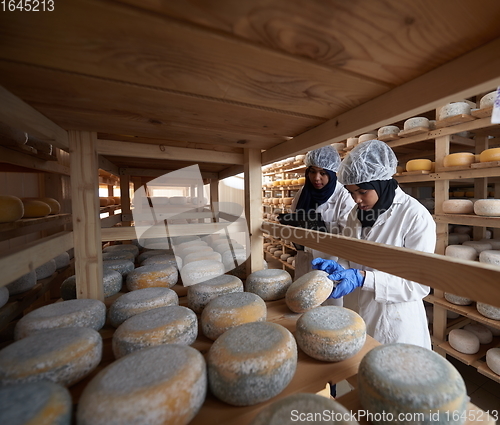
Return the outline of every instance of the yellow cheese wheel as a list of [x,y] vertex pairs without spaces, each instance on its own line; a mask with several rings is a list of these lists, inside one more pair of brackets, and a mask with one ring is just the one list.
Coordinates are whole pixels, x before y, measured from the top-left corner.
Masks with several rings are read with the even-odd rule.
[[456,153],[450,154],[444,157],[443,162],[443,167],[462,166],[466,167],[470,165],[470,164],[474,163],[475,159],[475,154],[468,152],[460,152]]
[[306,178],[304,177],[299,177],[298,180],[299,184],[305,184],[306,180]]
[[[171,264],[148,264],[136,268],[128,273],[126,279],[126,285],[128,290],[132,291],[138,289],[153,287],[164,287],[171,288],[177,283],[178,277],[178,272],[177,267]],[[117,262],[121,260],[113,260]]]
[[415,160],[411,160],[406,163],[406,169],[408,172],[413,171],[430,171],[432,167],[432,163],[430,160],[426,159],[413,159]]
[[300,184],[298,179],[293,179],[291,184],[294,185],[298,185]]
[[406,169],[402,166],[397,166],[396,168],[396,172],[399,174],[404,172],[405,170]]
[[109,205],[109,199],[106,197],[101,197],[99,198],[100,204],[101,205],[99,206],[104,207]]
[[20,198],[13,196],[9,196],[0,196],[0,223],[11,222],[18,220],[22,218],[24,214],[24,206],[22,201]]
[[61,206],[59,202],[56,199],[48,197],[42,197],[36,198],[32,197],[34,198],[23,198],[23,202],[25,200],[35,200],[43,202],[47,204],[48,204],[51,209],[50,215],[51,214],[57,214],[60,212]]
[[28,199],[22,199],[24,207],[24,213],[23,218],[32,218],[45,217],[51,213],[51,207],[46,203],[38,200]]
[[500,148],[490,148],[492,149],[487,149],[481,152],[479,156],[479,161],[482,162],[500,161]]
[[114,196],[113,198],[115,202],[116,205],[119,205],[121,202],[121,197],[119,196]]

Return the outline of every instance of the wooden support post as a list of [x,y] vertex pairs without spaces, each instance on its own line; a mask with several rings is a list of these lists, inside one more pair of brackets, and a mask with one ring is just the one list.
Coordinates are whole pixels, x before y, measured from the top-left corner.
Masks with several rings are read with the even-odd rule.
[[[474,198],[482,199],[486,199],[488,196],[488,178],[475,178],[474,181]],[[488,149],[488,136],[476,136],[475,141],[476,139],[475,153],[480,154],[483,150]],[[486,237],[486,227],[481,227],[475,226],[473,229],[473,240],[479,240]]]
[[77,292],[77,297],[104,300],[103,287],[103,280],[100,219],[99,215],[98,176],[97,154],[95,145],[97,137],[95,132],[79,131],[69,131],[70,166],[72,193],[72,209],[75,255],[75,268]]
[[131,210],[130,193],[130,175],[120,175],[120,194],[121,198],[122,222],[122,226],[131,226],[132,216]]
[[261,153],[259,149],[244,149],[244,169],[245,177],[244,181],[245,189],[245,213],[248,226],[251,251],[249,260],[246,269],[247,275],[255,271],[263,269],[263,234],[261,226],[262,222],[261,206],[262,188]]
[[211,179],[210,182],[210,198],[209,202],[210,202],[211,209],[214,215],[214,221],[219,221],[219,209],[218,205],[219,201],[219,180],[217,179]]

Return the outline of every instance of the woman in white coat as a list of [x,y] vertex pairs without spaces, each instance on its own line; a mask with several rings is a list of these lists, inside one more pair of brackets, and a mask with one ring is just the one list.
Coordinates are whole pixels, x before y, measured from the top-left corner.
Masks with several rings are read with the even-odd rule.
[[[396,171],[397,159],[393,151],[383,141],[371,140],[356,146],[343,161],[338,172],[338,177],[355,201],[356,206],[348,216],[346,226],[341,233],[345,236],[433,253],[435,249],[436,239],[436,227],[431,215],[417,200],[404,193],[392,177]],[[359,312],[367,324],[367,333],[382,343],[409,343],[431,349],[431,344],[425,311],[422,299],[429,293],[430,287],[349,261],[349,268],[345,269],[335,261],[317,259],[314,267],[329,272],[331,280],[340,281],[330,297],[336,298],[344,296],[357,289]]]
[[[338,234],[340,229],[345,227],[347,216],[354,206],[353,199],[338,181],[336,173],[341,163],[341,159],[336,149],[329,145],[307,153],[304,162],[306,166],[305,176],[306,180],[305,184],[295,196],[290,209],[296,212],[302,210],[306,212],[311,211],[321,214],[323,220],[327,226],[330,233]],[[309,248],[305,247],[304,251],[298,251],[295,263],[295,279],[312,270],[311,261],[317,257],[333,259],[337,258]],[[341,301],[332,303],[341,305]]]

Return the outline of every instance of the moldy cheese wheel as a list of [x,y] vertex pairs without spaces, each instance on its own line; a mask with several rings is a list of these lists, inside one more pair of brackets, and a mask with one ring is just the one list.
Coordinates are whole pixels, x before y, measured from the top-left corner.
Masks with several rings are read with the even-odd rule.
[[256,404],[267,400],[282,392],[293,378],[297,365],[297,347],[293,335],[283,326],[269,322],[254,322],[238,326],[227,331],[218,338],[212,345],[207,355],[208,375],[210,389],[215,396],[226,403],[237,406],[247,406]]
[[178,282],[178,271],[175,266],[167,264],[147,264],[149,265],[141,266],[129,272],[126,278],[126,286],[130,291],[138,289],[142,289],[150,287],[164,287],[171,288]]
[[24,214],[24,207],[23,203],[20,198],[13,196],[0,196],[0,223],[13,222],[22,218]]
[[118,245],[112,245],[108,246],[103,249],[103,253],[106,252],[126,251],[131,252],[134,256],[134,258],[138,256],[139,254],[139,249],[136,245],[130,244],[120,244]]
[[290,275],[286,270],[276,269],[264,269],[251,273],[246,280],[246,291],[254,293],[260,296],[265,301],[270,301],[284,298],[289,287],[292,283],[292,279]]
[[305,274],[290,285],[286,293],[285,301],[290,310],[297,313],[303,313],[313,308],[318,306],[326,300],[331,295],[334,284],[332,280],[328,278],[328,273],[320,270],[314,270]]
[[[408,416],[408,412],[420,414],[423,418],[418,423],[429,424],[438,422],[442,424],[454,424],[458,425],[464,422],[468,400],[465,384],[462,377],[452,364],[443,357],[428,349],[419,346],[408,344],[386,344],[375,347],[362,358],[358,372],[358,393],[362,407],[373,415],[391,416],[395,418]],[[398,420],[398,423],[408,425],[417,423],[411,420]],[[381,420],[377,424],[388,423]],[[447,414],[453,411],[453,415]],[[434,417],[439,414],[439,418]]]
[[112,363],[97,374],[85,388],[79,401],[77,412],[77,425],[103,425],[146,424],[153,425],[176,424],[184,425],[189,423],[196,414],[204,402],[207,388],[206,363],[200,352],[191,347],[172,344],[167,344],[159,346],[147,348],[124,357]]
[[474,333],[467,330],[461,329],[452,329],[449,334],[448,341],[451,347],[460,352],[466,354],[474,354],[478,352],[480,347],[480,342],[478,336]]
[[203,282],[215,277],[223,275],[225,273],[224,266],[221,262],[210,260],[197,260],[189,263],[183,266],[180,273],[184,286],[189,286]]
[[222,295],[238,292],[243,292],[243,282],[238,277],[225,274],[188,287],[187,297],[188,307],[192,309],[195,313],[201,313],[206,305],[212,300]]

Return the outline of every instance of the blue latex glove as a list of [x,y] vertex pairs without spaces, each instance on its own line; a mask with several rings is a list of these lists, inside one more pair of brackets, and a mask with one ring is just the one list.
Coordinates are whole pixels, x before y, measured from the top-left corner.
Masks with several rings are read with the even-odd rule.
[[347,269],[341,271],[335,272],[329,275],[329,279],[339,282],[336,287],[333,291],[329,298],[340,298],[354,291],[358,287],[363,286],[365,277],[362,275],[358,269]]
[[312,260],[312,263],[313,269],[323,270],[329,274],[345,270],[342,266],[335,261],[333,260],[324,259],[320,258],[316,258]]

